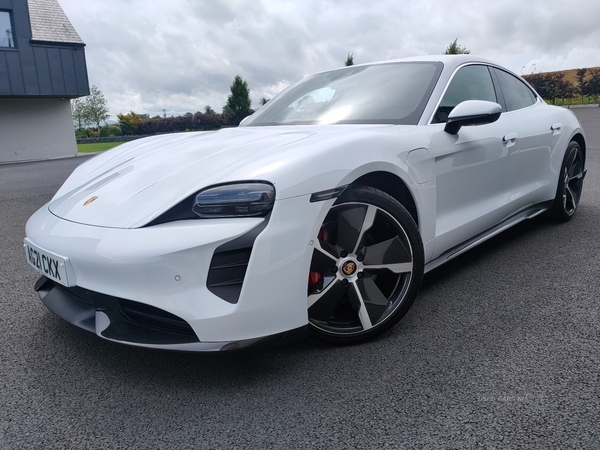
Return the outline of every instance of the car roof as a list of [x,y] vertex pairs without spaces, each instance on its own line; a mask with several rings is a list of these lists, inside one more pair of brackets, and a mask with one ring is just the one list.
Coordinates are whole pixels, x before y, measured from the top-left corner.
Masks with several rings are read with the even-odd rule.
[[[402,62],[440,62],[444,64],[445,69],[453,71],[455,68],[466,63],[473,62],[477,62],[498,65],[491,61],[481,57],[469,54],[462,54],[458,55],[426,55],[407,57],[403,58],[379,61],[375,61],[367,63],[353,65],[357,67],[384,64]],[[332,70],[342,69],[346,67],[340,67]]]

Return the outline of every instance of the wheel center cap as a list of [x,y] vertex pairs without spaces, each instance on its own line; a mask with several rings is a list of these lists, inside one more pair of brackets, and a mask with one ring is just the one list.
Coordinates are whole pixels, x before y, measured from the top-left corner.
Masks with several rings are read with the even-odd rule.
[[347,262],[343,264],[342,269],[343,273],[347,276],[350,276],[356,272],[357,266],[355,262],[353,261],[347,261]]

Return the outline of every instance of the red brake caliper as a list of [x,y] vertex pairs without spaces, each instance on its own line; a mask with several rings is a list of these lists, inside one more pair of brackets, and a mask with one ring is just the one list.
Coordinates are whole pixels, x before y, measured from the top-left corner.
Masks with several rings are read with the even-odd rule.
[[[308,281],[308,285],[309,289],[316,285],[319,281],[321,281],[323,277],[321,273],[313,271],[310,271],[309,274]],[[326,240],[326,233],[324,228],[321,228],[318,234],[317,238],[323,241]]]

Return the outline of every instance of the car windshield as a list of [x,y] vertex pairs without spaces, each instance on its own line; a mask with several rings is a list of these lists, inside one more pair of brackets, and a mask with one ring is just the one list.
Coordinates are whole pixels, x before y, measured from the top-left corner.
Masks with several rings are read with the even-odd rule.
[[438,62],[402,62],[363,66],[353,66],[306,77],[288,88],[269,102],[245,121],[242,126],[325,124],[417,124],[442,69],[442,64]]

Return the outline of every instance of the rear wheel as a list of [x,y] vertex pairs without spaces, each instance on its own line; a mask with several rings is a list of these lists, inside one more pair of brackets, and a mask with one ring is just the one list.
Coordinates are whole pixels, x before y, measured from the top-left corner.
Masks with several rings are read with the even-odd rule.
[[367,340],[387,330],[400,320],[410,307],[419,290],[423,274],[424,259],[422,241],[415,222],[407,211],[397,200],[377,189],[362,186],[348,189],[329,211],[321,227],[315,244],[308,282],[308,310],[311,338],[332,343],[349,344]]
[[580,199],[582,191],[584,172],[583,153],[578,143],[574,141],[568,145],[563,161],[559,178],[556,195],[552,208],[551,213],[552,218],[560,222],[564,222],[569,220],[575,215]]

